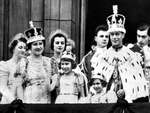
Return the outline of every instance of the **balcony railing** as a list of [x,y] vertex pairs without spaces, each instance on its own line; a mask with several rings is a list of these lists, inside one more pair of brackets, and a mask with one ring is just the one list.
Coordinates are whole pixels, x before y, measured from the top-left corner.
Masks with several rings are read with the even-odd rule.
[[26,104],[15,102],[17,103],[7,104],[1,104],[0,107],[0,113],[150,113],[150,104],[148,103],[132,103],[128,104],[127,102],[123,101],[118,101],[117,103],[113,104]]

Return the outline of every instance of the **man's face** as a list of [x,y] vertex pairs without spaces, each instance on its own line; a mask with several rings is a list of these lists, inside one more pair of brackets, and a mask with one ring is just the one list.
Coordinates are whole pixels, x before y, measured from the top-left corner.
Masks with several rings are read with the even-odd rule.
[[97,44],[97,46],[102,48],[107,46],[108,45],[109,37],[109,33],[106,31],[99,31],[97,34],[97,36],[95,36],[95,40]]
[[124,42],[122,42],[125,34],[124,33],[119,31],[114,31],[116,32],[111,32],[110,35],[110,39],[113,47],[114,46],[115,47],[116,46],[117,47],[122,46],[122,43]]
[[137,44],[141,47],[142,47],[148,44],[149,37],[147,33],[147,30],[142,31],[138,30],[137,31]]

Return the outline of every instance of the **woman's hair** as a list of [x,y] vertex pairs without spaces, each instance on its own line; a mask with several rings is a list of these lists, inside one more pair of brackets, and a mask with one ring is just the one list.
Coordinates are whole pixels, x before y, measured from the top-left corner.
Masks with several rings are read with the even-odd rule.
[[51,51],[52,49],[54,52],[54,41],[56,37],[64,37],[65,41],[65,47],[64,49],[65,51],[66,47],[68,36],[63,30],[59,29],[58,29],[54,31],[50,34],[49,39]]
[[54,41],[56,37],[64,37],[65,41],[65,47],[64,51],[66,48],[67,39],[64,35],[60,34],[57,34],[51,38],[50,47],[53,51],[54,49]]
[[16,46],[19,42],[22,42],[26,44],[27,42],[27,38],[21,33],[19,33],[15,35],[12,40],[9,44],[9,49],[10,53],[14,54],[13,53],[13,51]]

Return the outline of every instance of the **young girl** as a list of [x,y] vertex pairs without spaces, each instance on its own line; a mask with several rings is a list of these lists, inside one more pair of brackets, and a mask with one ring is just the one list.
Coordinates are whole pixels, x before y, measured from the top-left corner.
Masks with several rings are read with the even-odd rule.
[[74,69],[76,66],[75,61],[74,54],[73,54],[70,52],[65,51],[62,56],[61,58],[60,65],[61,69],[59,81],[59,94],[56,99],[55,103],[63,104],[64,103],[78,103],[79,95],[79,93],[81,98],[83,95],[83,82],[81,82],[79,75],[75,73],[72,69]]
[[[54,31],[50,34],[49,38],[50,44],[50,48],[53,52],[53,54],[51,58],[50,59],[51,71],[52,81],[57,82],[57,78],[59,75],[58,71],[59,69],[60,58],[61,58],[63,52],[65,51],[67,42],[68,35],[62,30],[60,29],[58,29]],[[58,94],[58,87],[57,89],[56,84],[53,84],[51,87],[52,92],[51,93],[51,102],[54,103],[55,103],[56,98]]]
[[91,81],[90,85],[91,85],[90,91],[88,96],[84,98],[81,98],[79,101],[79,103],[95,103],[93,104],[98,103],[116,103],[117,101],[117,94],[116,96],[115,92],[111,91],[106,92],[105,88],[107,84],[106,80],[105,80],[104,76],[96,74],[94,75],[93,75],[91,80],[90,83]]
[[68,37],[66,47],[66,51],[70,51],[75,54],[75,41],[69,38]]

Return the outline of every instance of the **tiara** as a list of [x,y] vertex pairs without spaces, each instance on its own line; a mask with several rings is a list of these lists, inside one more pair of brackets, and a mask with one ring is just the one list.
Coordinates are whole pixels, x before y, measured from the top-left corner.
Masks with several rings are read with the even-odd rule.
[[75,61],[75,54],[71,53],[73,52],[68,51],[64,51],[61,57],[61,59],[70,59],[74,61]]

